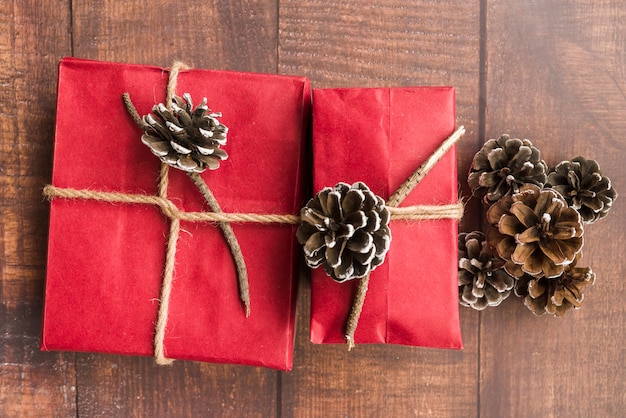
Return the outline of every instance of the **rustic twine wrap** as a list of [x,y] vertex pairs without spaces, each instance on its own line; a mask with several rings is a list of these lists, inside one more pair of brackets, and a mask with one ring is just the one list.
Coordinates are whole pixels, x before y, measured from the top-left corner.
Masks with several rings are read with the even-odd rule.
[[[43,188],[43,195],[49,199],[59,198],[77,200],[91,200],[110,203],[143,204],[158,206],[162,212],[170,221],[170,225],[160,299],[160,303],[156,321],[154,340],[154,355],[156,363],[162,365],[172,364],[173,360],[166,357],[164,339],[168,317],[170,296],[173,283],[177,241],[180,231],[180,221],[216,223],[220,226],[230,223],[255,223],[296,225],[300,223],[300,216],[291,214],[225,213],[212,207],[213,212],[182,212],[167,196],[169,166],[163,162],[159,176],[158,195],[151,195],[100,191],[85,189],[64,188],[48,185]],[[444,205],[419,205],[397,208],[408,194],[447,151],[466,131],[461,126],[447,139],[442,144],[394,194],[387,203],[393,220],[413,221],[443,219],[461,219],[463,212],[463,206],[461,202]],[[354,306],[358,308],[358,312],[353,310],[346,329],[346,339],[353,347],[353,337],[367,289],[369,275],[361,280]],[[178,73],[188,67],[182,63],[178,62],[171,67],[167,90],[167,101],[170,105],[176,86]],[[130,114],[138,125],[142,126],[143,122],[136,112]],[[126,94],[123,99],[128,108],[133,105]]]
[[[397,208],[411,192],[446,153],[465,133],[465,129],[461,125],[452,135],[442,142],[439,146],[395,192],[391,196],[387,201],[386,204],[391,213],[391,219],[398,219],[398,214],[405,211],[410,212],[414,207]],[[348,345],[348,351],[355,347],[354,337],[367,292],[370,276],[369,272],[367,275],[360,279],[356,294],[354,299],[352,308],[347,322],[345,332],[345,338]],[[460,219],[463,214],[463,204],[459,202],[456,204],[450,205],[434,206],[430,207],[432,217],[423,219]]]
[[[245,308],[246,317],[250,316],[250,302],[248,278],[246,265],[239,244],[232,228],[227,220],[217,220],[218,224],[222,230],[235,264],[239,285],[240,296]],[[223,213],[217,200],[204,180],[197,172],[187,172],[187,174],[203,196],[210,208],[215,213]],[[125,105],[130,115],[139,127],[146,130],[146,125],[137,112],[132,102],[128,93],[124,93],[122,97]],[[172,103],[171,99],[173,95],[172,91],[175,87],[176,83],[176,79],[170,76],[170,83],[168,83],[167,96],[170,100],[166,105],[171,108]],[[163,162],[162,166],[170,166]],[[177,77],[178,72],[173,72]],[[167,180],[164,187],[167,188]],[[171,208],[163,210],[171,210]],[[168,176],[166,171],[165,176]]]

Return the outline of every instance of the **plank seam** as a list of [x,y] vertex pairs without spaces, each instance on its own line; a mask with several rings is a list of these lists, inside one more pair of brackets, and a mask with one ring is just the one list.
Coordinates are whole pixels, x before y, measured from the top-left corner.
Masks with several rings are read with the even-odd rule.
[[[485,140],[486,131],[487,89],[487,0],[480,0],[479,9],[479,31],[480,35],[479,42],[479,101],[478,142],[477,146],[481,147]],[[477,365],[476,404],[476,417],[481,418],[481,378],[482,372],[481,357],[482,359],[481,346],[482,312],[478,312],[477,337]],[[478,225],[481,231],[484,229],[483,218],[479,213]]]

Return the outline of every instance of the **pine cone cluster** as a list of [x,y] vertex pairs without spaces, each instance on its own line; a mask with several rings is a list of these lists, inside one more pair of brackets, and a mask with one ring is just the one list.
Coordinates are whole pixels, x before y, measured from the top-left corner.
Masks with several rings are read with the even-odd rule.
[[609,211],[616,196],[616,192],[608,178],[603,176],[597,161],[578,156],[570,161],[561,162],[548,173],[547,186],[556,190],[564,197],[569,205],[579,211],[585,223],[592,223],[606,216]]
[[222,117],[221,113],[211,112],[207,105],[206,97],[194,110],[190,94],[185,93],[182,98],[174,95],[170,110],[162,102],[152,108],[153,113],[143,116],[145,134],[141,138],[143,143],[163,162],[187,172],[203,172],[208,168],[213,170],[219,168],[220,162],[226,159],[229,155],[219,147],[226,144],[228,128],[219,122],[217,118]]
[[[486,208],[486,215],[489,225],[485,242],[481,243],[482,232],[463,233],[459,235],[459,297],[462,305],[480,309],[499,304],[514,289],[514,294],[523,298],[526,306],[538,316],[547,313],[559,316],[572,308],[578,309],[584,297],[583,288],[595,282],[595,275],[589,267],[577,267],[583,245],[584,224],[591,224],[607,215],[617,195],[608,178],[603,176],[597,161],[580,157],[560,163],[549,171],[539,152],[528,140],[511,139],[507,134],[496,140],[490,139],[475,156],[468,177],[468,182],[474,195],[481,199]],[[508,278],[492,279],[495,273],[505,274]]]
[[502,269],[504,262],[494,255],[492,249],[489,245],[484,234],[478,231],[467,233],[460,233],[458,239],[459,262],[458,279],[460,304],[482,310],[489,306],[497,306],[511,294],[515,280]]
[[365,276],[383,262],[390,245],[391,237],[389,226],[390,214],[383,199],[377,196],[363,183],[358,182],[350,186],[345,183],[339,183],[332,188],[328,187],[323,189],[301,209],[301,223],[297,229],[296,236],[299,242],[304,245],[304,251],[307,264],[313,268],[323,266],[327,274],[339,282]]

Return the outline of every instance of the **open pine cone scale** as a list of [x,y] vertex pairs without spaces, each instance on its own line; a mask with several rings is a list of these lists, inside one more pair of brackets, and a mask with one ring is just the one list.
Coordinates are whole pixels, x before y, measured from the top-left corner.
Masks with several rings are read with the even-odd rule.
[[540,156],[539,150],[533,146],[529,140],[523,139],[511,138],[507,135],[503,135],[496,139],[491,139],[485,143],[483,147],[474,157],[468,178],[468,182],[474,194],[482,198],[485,204],[490,205],[501,198],[518,192],[522,184],[534,184],[542,187],[546,180],[547,166]]
[[616,192],[608,178],[603,176],[598,163],[594,160],[578,156],[570,161],[564,161],[558,164],[548,175],[547,185],[560,193],[570,205],[579,211],[585,223],[592,223],[606,216],[617,196]]
[[229,155],[220,146],[225,144],[228,128],[219,122],[217,118],[221,117],[221,113],[212,113],[208,107],[206,97],[194,110],[192,100],[190,95],[186,93],[182,98],[175,95],[172,99],[172,105],[170,110],[162,102],[152,108],[153,114],[144,115],[143,121],[146,126],[142,141],[156,155],[164,162],[188,172],[202,172],[207,169],[218,169],[221,161],[226,160]]
[[460,233],[458,239],[459,264],[458,273],[459,299],[461,304],[479,310],[484,309],[488,306],[496,306],[509,296],[514,284],[514,279],[502,270],[503,261],[494,256],[491,249],[482,232],[475,231],[470,233]]
[[390,217],[384,201],[369,190],[365,184],[358,182],[350,186],[344,183],[339,183],[332,188],[328,187],[320,191],[301,211],[301,222],[296,232],[296,236],[299,242],[304,245],[304,251],[307,264],[313,268],[321,265],[333,279],[340,282],[351,279],[363,277],[382,262],[389,247],[390,233],[388,226]]
[[568,206],[561,196],[553,190],[547,189],[542,190],[533,185],[526,185],[521,188],[520,193],[502,199],[488,209],[487,216],[491,226],[488,233],[488,240],[497,250],[500,256],[506,260],[505,268],[509,274],[519,278],[526,273],[533,276],[544,275],[548,277],[556,277],[563,273],[563,267],[572,261],[583,245],[583,234],[582,221],[578,212]]
[[544,277],[533,277],[529,275],[524,275],[516,281],[514,290],[516,295],[524,298],[525,305],[536,315],[542,315],[548,313],[556,316],[560,316],[567,312],[570,308],[579,309],[584,299],[583,288],[593,284],[596,277],[594,272],[588,267],[577,267],[577,263],[581,257],[580,252],[570,265],[566,266],[563,273],[559,276],[551,279]]

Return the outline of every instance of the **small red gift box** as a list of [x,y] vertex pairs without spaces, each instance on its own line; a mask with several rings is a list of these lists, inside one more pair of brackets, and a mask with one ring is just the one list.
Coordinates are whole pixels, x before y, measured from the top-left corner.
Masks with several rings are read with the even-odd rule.
[[[51,202],[48,261],[41,349],[145,355],[152,355],[170,221],[155,205],[115,203],[56,197]],[[286,370],[292,367],[297,276],[298,245],[295,240],[294,226],[285,224],[232,223],[248,269],[252,313],[247,319],[239,295],[235,266],[221,230],[214,223],[181,221],[181,231],[176,246],[174,274],[163,347],[168,358],[264,366]],[[304,152],[303,140],[310,112],[310,90],[307,78],[220,71],[190,70],[179,73],[177,94],[189,93],[198,105],[205,96],[212,111],[224,113],[220,121],[229,128],[227,144],[223,148],[229,155],[218,170],[201,173],[225,212],[273,214],[297,214],[303,202],[301,180]],[[160,162],[141,141],[142,132],[127,112],[122,101],[122,92],[129,92],[140,115],[149,114],[156,103],[164,103],[169,71],[156,67],[98,62],[67,58],[60,63],[53,177],[52,182],[55,187],[156,196]],[[183,171],[169,169],[168,197],[181,212],[209,211],[201,194]]]
[[[349,184],[359,181],[364,182],[376,194],[386,199],[417,169],[455,129],[455,94],[452,87],[422,87],[417,88],[367,89],[315,89],[313,93],[313,128],[314,192],[342,181]],[[452,218],[420,221],[391,221],[391,245],[384,263],[371,273],[369,286],[354,338],[355,343],[384,343],[447,348],[462,348],[459,320],[457,276],[457,246],[458,222]],[[311,338],[312,343],[345,343],[344,332],[359,280],[337,284],[320,268],[312,271]],[[400,206],[453,204],[458,201],[456,157],[452,148],[435,166],[408,196]]]

